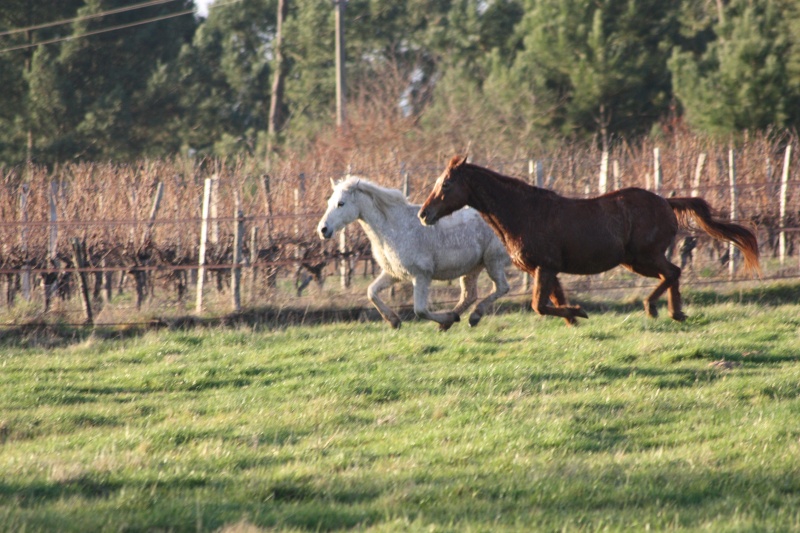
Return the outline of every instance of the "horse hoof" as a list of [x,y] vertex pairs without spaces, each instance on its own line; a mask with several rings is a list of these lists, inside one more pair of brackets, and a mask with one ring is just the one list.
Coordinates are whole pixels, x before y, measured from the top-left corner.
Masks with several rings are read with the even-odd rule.
[[646,300],[644,303],[644,308],[647,315],[652,318],[657,318],[658,314],[656,307]]
[[395,329],[400,329],[402,324],[401,321],[397,320],[399,321],[393,321],[390,323],[392,328]]
[[439,323],[439,331],[447,331],[455,322],[459,322],[460,318],[458,314],[453,312],[454,313],[450,313],[451,319],[445,322]]
[[682,312],[679,312],[672,314],[672,318],[676,321],[681,322],[685,321],[688,317]]
[[483,316],[477,313],[478,312],[474,312],[470,315],[469,322],[470,327],[474,327],[478,324],[482,317]]

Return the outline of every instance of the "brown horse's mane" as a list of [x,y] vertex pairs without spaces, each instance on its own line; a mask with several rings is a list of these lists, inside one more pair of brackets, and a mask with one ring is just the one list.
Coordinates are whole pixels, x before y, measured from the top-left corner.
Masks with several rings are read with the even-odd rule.
[[[508,176],[487,168],[470,163],[456,156],[451,160],[450,169],[457,167],[475,173],[487,175],[494,179],[515,190],[527,195],[546,196],[560,196],[553,191],[534,186],[519,178]],[[459,161],[463,161],[459,165]]]

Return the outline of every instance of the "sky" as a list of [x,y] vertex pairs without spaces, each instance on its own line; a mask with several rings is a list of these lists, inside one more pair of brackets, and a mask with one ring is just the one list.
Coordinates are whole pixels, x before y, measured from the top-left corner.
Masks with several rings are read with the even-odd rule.
[[208,14],[208,5],[212,3],[215,0],[195,0],[195,4],[197,5],[198,9],[198,13],[202,16],[206,17]]

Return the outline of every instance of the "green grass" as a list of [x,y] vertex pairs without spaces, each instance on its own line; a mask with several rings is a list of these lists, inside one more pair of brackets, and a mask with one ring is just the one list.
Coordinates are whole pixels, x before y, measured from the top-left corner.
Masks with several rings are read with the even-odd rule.
[[61,342],[5,339],[0,357],[0,531],[320,531],[352,528],[373,531],[646,531],[797,531],[800,518],[800,305],[784,295],[800,293],[796,286],[783,286],[727,295],[687,293],[687,322],[647,319],[638,305],[610,306],[575,328],[522,311],[489,316],[474,330],[461,323],[441,334],[430,323],[411,321],[397,332],[378,322],[320,325],[311,327],[163,330],[128,338],[81,337]]

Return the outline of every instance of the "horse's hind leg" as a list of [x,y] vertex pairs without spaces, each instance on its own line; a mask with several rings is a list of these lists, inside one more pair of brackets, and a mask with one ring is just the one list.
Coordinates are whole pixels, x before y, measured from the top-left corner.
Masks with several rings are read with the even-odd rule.
[[461,290],[460,299],[454,308],[453,312],[460,315],[477,300],[477,283],[480,270],[466,274],[459,279]]
[[559,281],[555,272],[545,270],[540,267],[534,271],[534,280],[532,306],[533,310],[541,315],[550,315],[562,317],[566,321],[568,325],[574,325],[578,316],[586,317],[585,313],[579,308],[567,306],[559,306],[555,307],[549,304],[551,297],[565,301],[565,297]]
[[428,296],[431,279],[419,276],[413,278],[414,294],[414,311],[417,317],[438,322],[440,331],[447,331],[453,324],[461,319],[458,314],[454,312],[449,312],[439,313],[428,310]]
[[477,325],[488,308],[499,298],[509,292],[509,285],[506,278],[505,271],[505,265],[504,261],[499,261],[494,263],[487,263],[486,266],[487,273],[492,281],[494,290],[490,295],[479,303],[471,314],[469,320],[469,324],[473,327]]
[[661,279],[660,283],[644,302],[645,311],[651,317],[655,318],[658,314],[656,304],[661,295],[669,289],[668,298],[668,307],[671,317],[677,321],[684,321],[686,317],[682,310],[681,296],[679,290],[679,280],[682,270],[662,256],[657,264],[639,263],[624,265],[632,271],[641,275]]
[[383,318],[391,324],[393,328],[398,329],[401,325],[401,318],[383,302],[379,296],[380,292],[393,284],[396,280],[384,271],[369,285],[367,293],[370,301],[371,301]]

